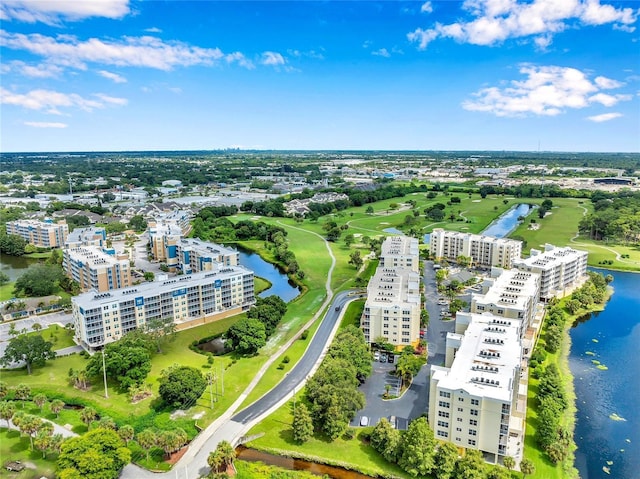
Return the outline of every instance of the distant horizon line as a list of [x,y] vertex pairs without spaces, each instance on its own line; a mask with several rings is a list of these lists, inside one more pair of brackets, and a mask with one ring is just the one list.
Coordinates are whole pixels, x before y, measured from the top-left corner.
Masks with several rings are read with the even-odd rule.
[[265,153],[269,152],[292,153],[372,153],[376,152],[389,153],[448,153],[452,152],[459,153],[519,153],[542,154],[558,153],[567,154],[622,154],[639,155],[640,151],[589,151],[567,150],[545,150],[489,149],[393,149],[255,149],[233,148],[206,149],[142,150],[131,149],[121,150],[53,150],[31,151],[0,151],[0,156],[22,154],[27,155],[60,154],[74,155],[85,154],[143,153],[227,153],[231,152],[240,153]]

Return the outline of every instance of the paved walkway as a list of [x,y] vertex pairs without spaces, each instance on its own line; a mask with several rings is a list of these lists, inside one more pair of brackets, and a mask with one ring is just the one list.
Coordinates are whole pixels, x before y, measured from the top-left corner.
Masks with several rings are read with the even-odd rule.
[[[48,422],[52,424],[54,428],[54,434],[61,434],[65,438],[75,437],[79,435],[70,430],[53,422],[46,419],[40,417],[43,421]],[[14,425],[12,421],[8,422],[9,429],[18,430],[20,429]],[[0,424],[2,424],[2,428],[7,426],[7,422],[3,420]]]
[[229,409],[196,437],[191,443],[188,450],[174,466],[172,471],[164,473],[154,473],[133,464],[127,465],[119,476],[123,479],[145,479],[149,478],[176,479],[196,478],[209,473],[210,469],[207,463],[207,458],[221,440],[226,440],[234,444],[254,425],[274,411],[292,397],[292,393],[302,387],[319,364],[336,331],[340,314],[335,311],[334,305],[343,305],[356,297],[348,298],[348,292],[340,293],[332,305],[333,292],[330,285],[336,261],[329,244],[321,235],[289,225],[281,225],[315,235],[322,239],[332,260],[325,285],[327,297],[315,315],[301,330],[308,329],[320,316],[327,307],[331,305],[321,325],[312,339],[303,357],[282,381],[260,399],[234,416],[235,413],[258,383],[269,366],[297,339],[297,335],[292,338],[276,352],[271,357],[256,374],[252,381]]

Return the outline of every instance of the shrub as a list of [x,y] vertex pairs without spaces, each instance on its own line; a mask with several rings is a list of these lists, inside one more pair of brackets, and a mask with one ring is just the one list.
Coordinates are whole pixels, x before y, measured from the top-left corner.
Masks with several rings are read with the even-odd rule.
[[285,365],[282,363],[280,363],[277,368],[278,370],[282,370],[285,369]]
[[305,340],[307,339],[309,334],[309,330],[308,329],[303,331],[300,337],[301,340]]
[[285,363],[286,364],[290,362],[290,360],[289,356],[284,356],[283,360],[282,358],[282,363]]

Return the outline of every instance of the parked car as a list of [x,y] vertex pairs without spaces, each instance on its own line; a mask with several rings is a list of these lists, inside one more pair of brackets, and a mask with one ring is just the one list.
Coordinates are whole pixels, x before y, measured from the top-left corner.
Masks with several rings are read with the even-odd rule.
[[365,427],[369,425],[369,418],[366,416],[362,416],[360,420],[360,425],[361,427]]
[[373,356],[375,361],[378,361],[380,358],[380,353],[379,351],[375,351]]
[[387,359],[388,363],[389,363],[393,364],[395,359],[395,356],[393,354],[389,354]]
[[387,357],[384,353],[380,355],[380,362],[385,363],[387,362]]
[[396,417],[395,415],[391,415],[390,417],[389,415],[389,422],[392,428],[396,429]]

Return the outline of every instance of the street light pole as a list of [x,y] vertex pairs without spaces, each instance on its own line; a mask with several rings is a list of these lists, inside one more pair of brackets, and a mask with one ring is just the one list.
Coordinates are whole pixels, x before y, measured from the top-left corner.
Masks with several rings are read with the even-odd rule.
[[102,353],[103,372],[104,384],[105,394],[105,398],[109,398],[108,394],[107,383],[107,376],[106,372],[105,357],[104,348],[103,346]]

